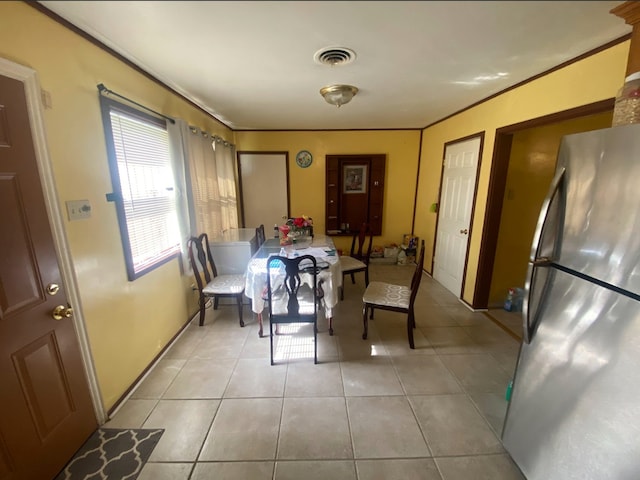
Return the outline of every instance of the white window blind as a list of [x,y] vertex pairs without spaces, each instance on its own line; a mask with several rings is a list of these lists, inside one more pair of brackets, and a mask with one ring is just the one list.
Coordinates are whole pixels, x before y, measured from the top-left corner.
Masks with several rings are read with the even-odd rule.
[[168,134],[165,128],[151,122],[146,122],[135,116],[127,114],[118,110],[110,109],[111,127],[121,192],[121,199],[126,221],[126,233],[123,238],[128,238],[131,265],[127,265],[130,279],[136,278],[155,266],[178,254],[180,250],[180,232],[178,223],[173,174],[171,164]]

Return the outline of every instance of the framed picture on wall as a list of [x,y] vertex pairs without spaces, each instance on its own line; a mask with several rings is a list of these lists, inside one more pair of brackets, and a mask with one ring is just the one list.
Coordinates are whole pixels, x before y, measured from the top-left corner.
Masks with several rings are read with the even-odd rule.
[[345,165],[343,168],[343,193],[347,194],[356,193],[366,193],[367,179],[367,165]]

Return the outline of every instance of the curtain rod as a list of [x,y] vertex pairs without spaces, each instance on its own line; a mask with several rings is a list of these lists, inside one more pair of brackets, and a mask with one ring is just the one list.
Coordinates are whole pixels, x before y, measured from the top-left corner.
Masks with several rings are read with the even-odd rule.
[[175,124],[175,120],[170,117],[155,111],[128,98],[113,91],[107,88],[104,84],[101,83],[96,86],[101,94],[107,93],[108,94],[114,95],[140,107],[157,115],[164,118],[173,124]]

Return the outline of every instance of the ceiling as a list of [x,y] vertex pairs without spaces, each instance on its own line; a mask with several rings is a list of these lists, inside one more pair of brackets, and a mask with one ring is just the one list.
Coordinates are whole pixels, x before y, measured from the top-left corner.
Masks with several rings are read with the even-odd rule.
[[[631,27],[609,11],[621,1],[98,1],[42,1],[38,2],[107,45],[201,107],[229,127],[236,130],[377,129],[422,128],[494,94],[631,32]],[[335,83],[354,85],[360,90],[351,102],[338,108],[325,102],[319,92],[321,87]],[[333,66],[316,63],[313,54],[326,47],[344,47],[355,51],[355,61]]]

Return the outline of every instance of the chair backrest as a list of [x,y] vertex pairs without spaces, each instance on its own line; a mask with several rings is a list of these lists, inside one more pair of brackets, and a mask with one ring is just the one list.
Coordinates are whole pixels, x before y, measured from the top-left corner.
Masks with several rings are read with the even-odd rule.
[[189,258],[199,290],[201,291],[211,280],[217,276],[217,272],[213,258],[210,251],[207,233],[203,233],[196,237],[190,237],[187,243]]
[[413,304],[417,294],[423,274],[424,259],[425,251],[424,240],[421,241],[420,251],[417,264],[412,279],[411,283],[411,287],[410,304]]
[[[308,255],[298,257],[290,258],[279,256],[269,257],[267,264],[267,278],[268,298],[270,310],[270,318],[284,322],[309,321],[317,316],[317,276],[318,270],[315,257]],[[311,285],[301,279],[301,275],[310,275]]]
[[266,240],[266,236],[265,233],[264,224],[261,224],[260,226],[256,228],[256,237],[257,245],[258,249]]
[[[373,234],[368,223],[364,222],[358,231],[353,234],[350,256],[362,261],[366,264],[368,264],[372,248],[372,242]],[[368,246],[363,254],[363,249],[368,236]]]

